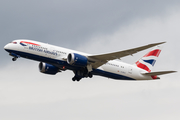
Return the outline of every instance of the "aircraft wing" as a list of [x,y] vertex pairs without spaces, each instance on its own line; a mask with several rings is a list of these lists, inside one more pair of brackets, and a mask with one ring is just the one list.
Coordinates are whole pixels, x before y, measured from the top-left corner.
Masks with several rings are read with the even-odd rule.
[[105,54],[96,55],[88,56],[88,58],[91,62],[92,60],[92,66],[93,68],[97,68],[102,65],[106,63],[110,60],[119,59],[126,56],[135,54],[136,53],[143,50],[159,45],[164,43],[166,42],[159,42],[161,43],[156,43],[143,46],[135,48],[122,51],[116,52]]

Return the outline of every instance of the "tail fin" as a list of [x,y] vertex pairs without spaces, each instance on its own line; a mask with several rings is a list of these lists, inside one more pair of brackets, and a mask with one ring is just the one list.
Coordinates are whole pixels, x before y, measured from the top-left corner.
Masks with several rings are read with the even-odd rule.
[[149,72],[151,72],[152,69],[156,62],[158,57],[159,57],[159,55],[162,49],[162,47],[158,46],[156,47],[151,51],[149,52],[145,55],[138,61],[136,63],[137,67],[138,67],[145,70]]

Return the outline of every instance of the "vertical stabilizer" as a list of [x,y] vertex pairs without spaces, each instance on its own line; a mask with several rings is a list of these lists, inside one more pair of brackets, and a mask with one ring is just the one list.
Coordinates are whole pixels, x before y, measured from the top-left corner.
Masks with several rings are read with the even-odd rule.
[[157,60],[157,58],[158,58],[160,53],[162,49],[162,47],[158,46],[156,47],[141,58],[140,60],[136,62],[136,66],[147,71],[147,72],[151,72],[151,71]]

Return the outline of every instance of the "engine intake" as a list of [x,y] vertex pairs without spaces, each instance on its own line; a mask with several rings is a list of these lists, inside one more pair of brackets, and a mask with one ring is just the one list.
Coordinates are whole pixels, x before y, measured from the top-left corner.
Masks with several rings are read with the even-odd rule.
[[84,56],[76,53],[70,53],[68,56],[67,60],[68,64],[75,66],[82,67],[86,67],[88,63],[88,59]]
[[50,64],[44,63],[41,62],[39,65],[39,69],[41,73],[53,75],[57,74],[59,72],[59,68],[56,67]]

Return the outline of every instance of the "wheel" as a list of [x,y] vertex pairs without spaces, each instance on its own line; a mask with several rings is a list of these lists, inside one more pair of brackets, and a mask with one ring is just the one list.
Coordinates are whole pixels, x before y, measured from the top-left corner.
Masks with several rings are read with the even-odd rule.
[[77,81],[79,82],[81,78],[78,78]]
[[74,77],[73,76],[72,81],[76,81],[76,78]]
[[88,75],[91,79],[93,77],[92,73],[90,73],[92,72],[88,73]]
[[18,59],[16,58],[12,58],[12,61],[16,61]]
[[72,81],[79,81],[83,78],[79,77],[75,77],[75,75],[72,79]]

